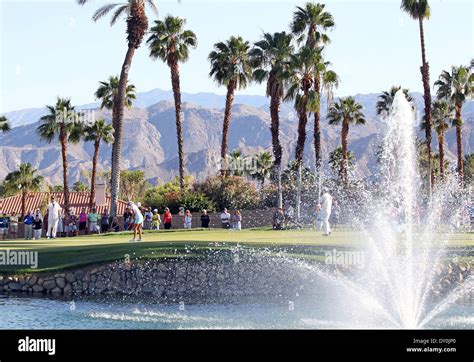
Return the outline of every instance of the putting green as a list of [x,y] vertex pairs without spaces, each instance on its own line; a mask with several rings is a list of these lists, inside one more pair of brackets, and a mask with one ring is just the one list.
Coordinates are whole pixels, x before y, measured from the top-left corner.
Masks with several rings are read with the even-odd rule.
[[[286,247],[293,251],[297,249],[297,254],[314,254],[314,249],[337,247],[356,247],[364,244],[366,239],[362,233],[343,229],[334,231],[330,237],[324,237],[321,232],[311,229],[289,230],[277,231],[269,229],[248,229],[240,231],[232,231],[219,229],[211,230],[195,229],[193,230],[176,230],[153,232],[145,232],[143,241],[138,243],[130,243],[131,233],[116,233],[49,240],[30,240],[0,241],[0,251],[11,250],[25,250],[38,252],[39,266],[36,270],[14,268],[10,266],[0,265],[0,273],[9,274],[16,272],[27,272],[68,269],[80,266],[106,262],[114,260],[122,260],[128,256],[132,258],[157,258],[183,256],[199,256],[202,251],[218,248],[224,249],[238,244],[255,247]],[[474,233],[459,233],[450,235],[449,247],[464,247],[474,248]],[[437,234],[435,244],[446,239],[446,234]]]

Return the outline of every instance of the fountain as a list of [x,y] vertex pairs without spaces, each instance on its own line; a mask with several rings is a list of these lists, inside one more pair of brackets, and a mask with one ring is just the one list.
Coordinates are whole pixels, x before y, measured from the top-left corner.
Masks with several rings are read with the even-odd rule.
[[[415,143],[415,116],[412,107],[401,90],[394,97],[392,108],[387,121],[388,131],[384,140],[379,191],[366,194],[368,212],[359,218],[358,225],[362,229],[366,244],[362,251],[365,255],[363,268],[353,269],[345,273],[338,273],[329,268],[310,265],[304,266],[330,283],[329,288],[337,288],[340,293],[339,297],[348,303],[341,308],[347,309],[354,308],[357,312],[353,319],[346,320],[345,328],[421,328],[436,325],[431,322],[474,289],[474,279],[471,274],[467,279],[441,294],[437,294],[436,287],[439,282],[439,271],[443,262],[450,261],[452,257],[447,254],[449,241],[456,219],[459,215],[460,203],[455,198],[458,189],[455,177],[449,178],[435,189],[431,198],[424,206],[421,193],[422,185],[417,168],[417,161]],[[425,215],[420,215],[422,209],[426,210]]]

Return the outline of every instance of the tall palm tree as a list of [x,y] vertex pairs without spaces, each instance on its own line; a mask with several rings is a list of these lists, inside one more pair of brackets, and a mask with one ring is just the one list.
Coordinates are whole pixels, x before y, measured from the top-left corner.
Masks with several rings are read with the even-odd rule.
[[0,116],[0,131],[3,132],[7,132],[11,130],[11,128],[10,124],[8,120],[5,116]]
[[80,113],[76,112],[75,107],[71,105],[71,102],[69,98],[58,98],[55,106],[46,106],[49,113],[46,115],[40,118],[41,124],[37,127],[37,132],[41,139],[49,143],[53,141],[55,137],[58,137],[61,148],[63,171],[63,183],[65,208],[66,214],[69,210],[69,196],[68,173],[68,161],[67,156],[68,142],[75,143],[79,141],[82,133],[83,127],[79,119]]
[[[330,42],[329,36],[325,33],[332,29],[335,25],[334,19],[331,13],[325,11],[325,5],[323,4],[309,2],[303,7],[298,7],[293,16],[293,21],[291,25],[291,29],[294,35],[297,36],[300,42],[305,41],[305,46],[312,50],[319,50],[321,54],[323,49],[322,45]],[[315,67],[314,84],[314,88],[317,96],[318,102],[314,110],[314,141],[316,168],[319,174],[321,163],[321,129],[320,125],[321,113],[320,109],[322,92],[325,87],[331,88],[338,85],[337,75],[333,72],[326,74],[328,64],[321,57]],[[325,83],[322,82],[325,78]]]
[[455,108],[455,115],[453,124],[456,128],[457,154],[457,168],[459,180],[462,184],[464,179],[464,168],[462,144],[462,109],[464,102],[474,94],[474,74],[472,71],[473,67],[462,66],[456,67],[453,66],[451,73],[444,71],[441,74],[439,78],[435,83],[435,87],[437,87],[437,98],[449,101]]
[[294,107],[298,115],[298,133],[297,142],[295,150],[295,158],[297,163],[298,175],[298,184],[296,198],[296,207],[297,217],[299,220],[300,214],[301,192],[302,172],[304,149],[306,138],[306,127],[308,120],[308,112],[313,111],[317,100],[317,95],[313,88],[314,82],[314,68],[320,58],[320,54],[307,47],[302,47],[298,53],[291,56],[289,74],[287,78],[287,93],[284,100],[294,100]]
[[151,35],[147,40],[150,50],[150,56],[155,59],[160,59],[168,65],[171,71],[171,80],[175,103],[176,123],[178,147],[179,164],[180,186],[181,192],[184,192],[185,187],[184,162],[184,151],[182,125],[183,121],[180,82],[179,63],[183,63],[187,61],[189,57],[189,47],[196,48],[197,44],[197,38],[194,32],[187,30],[183,30],[186,20],[177,17],[167,16],[164,21],[155,21],[155,26],[151,28]]
[[26,214],[26,200],[29,192],[38,191],[41,187],[44,180],[43,176],[37,174],[37,170],[33,168],[30,163],[22,163],[17,171],[14,171],[8,174],[5,179],[5,189],[14,192],[20,189],[22,194],[21,203],[21,214],[23,218]]
[[[453,118],[454,108],[448,101],[442,100],[437,100],[433,102],[433,108],[432,112],[433,120],[433,126],[438,135],[439,153],[440,176],[442,180],[444,177],[445,171],[444,167],[445,163],[445,154],[444,145],[445,133],[449,127],[449,123],[453,123]],[[422,127],[425,126],[423,122]]]
[[[145,10],[146,4],[157,13],[157,9],[153,0],[128,0],[124,3],[107,4],[98,9],[93,16],[93,21],[97,21],[115,9],[114,13],[111,20],[113,26],[120,17],[126,15],[128,49],[122,67],[120,76],[116,101],[114,105],[114,119],[112,123],[115,127],[114,140],[112,151],[111,190],[111,208],[110,213],[111,217],[115,216],[117,212],[117,206],[120,184],[120,170],[122,147],[122,138],[124,111],[126,100],[128,78],[131,65],[134,54],[141,44],[148,28],[148,20]],[[90,0],[76,0],[81,6]]]
[[272,148],[274,161],[273,166],[274,179],[276,180],[278,196],[278,207],[282,207],[283,203],[281,177],[282,148],[279,137],[280,121],[279,116],[280,108],[284,95],[284,84],[288,71],[290,56],[294,51],[292,44],[292,35],[285,32],[277,32],[273,34],[267,33],[263,33],[263,39],[255,43],[254,47],[250,53],[255,64],[256,68],[253,75],[254,80],[260,83],[266,80],[266,96],[270,98],[271,131],[272,139]]
[[[110,76],[107,81],[103,81],[99,82],[99,86],[95,93],[95,98],[101,101],[100,109],[107,109],[112,111],[112,122],[116,121],[115,120],[114,110],[115,110],[114,104],[118,98],[119,80],[118,76]],[[132,106],[133,102],[136,98],[136,90],[134,84],[128,84],[126,88],[125,103],[126,106],[129,110]],[[112,125],[115,129],[113,122]]]
[[254,156],[256,159],[256,170],[250,174],[251,176],[261,182],[261,187],[264,188],[265,179],[270,175],[272,168],[273,161],[271,153],[267,151],[263,151]]
[[428,159],[427,166],[429,178],[428,187],[429,185],[429,194],[430,196],[433,184],[433,179],[431,169],[431,153],[432,131],[431,108],[431,95],[430,84],[429,65],[426,58],[423,22],[425,19],[429,19],[430,15],[430,7],[427,0],[402,0],[401,5],[401,9],[409,14],[413,19],[418,20],[419,24],[420,41],[422,57],[422,65],[420,69],[421,70],[424,93],[424,107],[425,113],[423,122],[426,123],[425,133],[427,154]]
[[86,141],[94,142],[94,150],[92,168],[91,181],[90,194],[89,205],[91,208],[94,206],[96,183],[96,173],[98,161],[99,154],[99,150],[101,141],[107,144],[112,143],[114,138],[113,135],[114,130],[112,125],[106,123],[105,119],[98,119],[92,124],[88,126],[84,129],[84,137]]
[[244,40],[240,37],[231,36],[231,38],[225,42],[219,42],[214,45],[214,50],[210,53],[208,58],[211,64],[211,70],[209,76],[213,78],[220,85],[225,85],[227,90],[221,149],[221,160],[222,164],[221,175],[226,177],[227,173],[227,161],[228,133],[230,125],[232,107],[236,90],[245,88],[251,82],[253,69],[250,54],[250,43]]
[[[379,99],[376,104],[376,114],[385,118],[389,115],[391,107],[393,103],[393,100],[397,92],[402,89],[400,86],[392,86],[389,91],[384,91],[379,95]],[[410,96],[408,89],[403,89],[403,92],[407,100],[412,106],[414,110],[414,100],[412,96]]]
[[362,110],[363,109],[362,105],[355,101],[354,97],[348,97],[339,100],[339,101],[331,106],[328,112],[327,118],[330,125],[342,125],[341,134],[342,158],[340,165],[340,169],[339,174],[341,179],[344,183],[348,182],[347,172],[348,156],[348,137],[350,124],[361,125],[365,125],[366,120]]

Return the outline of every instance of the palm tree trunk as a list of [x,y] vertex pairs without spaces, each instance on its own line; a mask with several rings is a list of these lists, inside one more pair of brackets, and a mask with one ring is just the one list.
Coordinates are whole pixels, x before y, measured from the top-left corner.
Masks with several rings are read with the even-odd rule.
[[235,79],[232,79],[229,83],[227,89],[225,112],[223,127],[222,139],[221,150],[221,175],[225,178],[227,175],[227,162],[228,134],[230,126],[232,108],[233,104],[236,87],[237,84]]
[[347,175],[347,168],[348,152],[347,154],[348,146],[348,145],[349,124],[347,120],[343,120],[342,127],[341,135],[342,157],[340,167],[340,175],[341,181],[346,185],[348,180]]
[[[316,170],[319,170],[321,163],[321,138],[320,115],[320,103],[314,113],[314,140],[315,156],[315,160]],[[317,72],[315,79],[315,88],[318,99],[322,98],[321,97],[321,88],[320,90],[321,77],[320,72]]]
[[118,197],[120,189],[120,172],[122,152],[122,141],[123,121],[125,104],[126,90],[128,79],[128,75],[132,60],[136,49],[132,46],[129,46],[122,68],[119,82],[117,98],[114,111],[114,123],[116,127],[114,133],[114,141],[112,149],[111,185],[111,194],[110,217],[112,218],[117,215],[117,209]]
[[63,169],[63,184],[64,204],[65,214],[67,215],[69,211],[69,196],[68,175],[68,171],[67,148],[67,136],[62,126],[61,125],[60,136],[60,140],[62,157]]
[[425,121],[426,125],[425,132],[427,152],[428,161],[427,164],[428,172],[427,172],[429,179],[428,183],[429,189],[429,195],[431,196],[433,185],[432,161],[431,157],[432,151],[431,147],[432,137],[431,103],[430,83],[429,74],[429,65],[426,60],[425,42],[424,37],[423,22],[423,18],[419,16],[419,25],[420,39],[422,55],[422,67],[420,68],[421,72],[424,91]]
[[315,89],[317,94],[318,100],[318,106],[314,113],[314,138],[315,158],[315,162],[317,177],[317,184],[318,204],[320,203],[321,185],[321,168],[322,164],[321,149],[321,134],[320,113],[321,85],[321,75],[318,70],[315,77]]
[[444,155],[445,157],[444,148],[444,129],[441,129],[438,135],[439,151],[440,172],[440,176],[441,180],[443,180],[445,175],[443,174],[445,173],[444,166]]
[[25,217],[26,213],[26,203],[27,193],[28,195],[27,190],[24,189],[22,192],[21,205],[21,218],[23,219]]
[[91,186],[91,190],[90,194],[89,207],[91,208],[94,206],[95,202],[96,177],[96,170],[98,162],[99,151],[100,143],[100,139],[96,139],[94,146],[93,165],[92,165]]
[[270,104],[271,124],[272,146],[274,158],[273,170],[274,180],[276,180],[277,186],[277,199],[278,207],[282,208],[283,204],[281,177],[282,148],[279,138],[279,127],[280,125],[279,114],[281,102],[281,98],[272,94]]
[[180,188],[181,192],[184,192],[185,185],[184,158],[184,153],[182,124],[183,122],[182,109],[181,94],[180,87],[179,64],[175,61],[171,66],[171,78],[175,104],[176,121],[177,137],[178,146],[179,166],[179,172]]
[[456,127],[456,131],[457,153],[457,163],[458,179],[460,184],[463,185],[464,183],[464,168],[463,157],[462,140],[462,136],[461,113],[461,106],[460,104],[456,104],[455,113],[456,120],[458,121]]
[[[295,153],[295,158],[297,162],[298,170],[298,180],[296,200],[296,207],[297,221],[300,222],[301,208],[301,200],[302,178],[302,167],[304,154],[304,150],[306,135],[306,127],[308,119],[306,108],[307,102],[308,101],[304,101],[304,104],[300,106],[302,110],[299,111],[299,115],[298,134],[297,143]],[[305,95],[305,100],[308,98]]]

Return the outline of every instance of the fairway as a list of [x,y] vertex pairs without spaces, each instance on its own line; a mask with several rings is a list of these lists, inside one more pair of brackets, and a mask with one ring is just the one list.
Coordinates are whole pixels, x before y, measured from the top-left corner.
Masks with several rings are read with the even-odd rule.
[[[313,229],[286,230],[278,231],[267,229],[249,229],[238,231],[215,229],[208,230],[200,229],[192,230],[178,230],[151,232],[145,232],[143,241],[136,243],[129,242],[132,236],[129,232],[67,238],[61,238],[53,240],[42,239],[37,241],[33,240],[28,241],[22,240],[0,242],[0,250],[24,250],[37,251],[39,256],[39,267],[35,270],[14,270],[18,272],[25,272],[68,269],[86,265],[97,264],[117,260],[123,260],[127,255],[132,259],[142,258],[185,257],[200,257],[204,252],[217,249],[222,250],[239,245],[258,248],[268,248],[278,250],[284,250],[291,254],[304,255],[314,255],[323,249],[338,247],[347,248],[363,246],[366,238],[362,232],[357,232],[344,229],[334,231],[330,237],[324,237],[321,232]],[[474,247],[474,233],[459,233],[450,235],[449,246],[453,248]],[[0,272],[9,273],[13,271],[10,267],[0,266]],[[446,234],[438,234],[438,242],[445,240]]]

